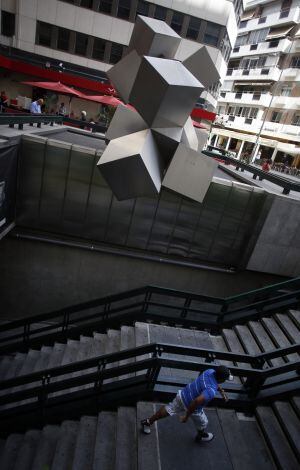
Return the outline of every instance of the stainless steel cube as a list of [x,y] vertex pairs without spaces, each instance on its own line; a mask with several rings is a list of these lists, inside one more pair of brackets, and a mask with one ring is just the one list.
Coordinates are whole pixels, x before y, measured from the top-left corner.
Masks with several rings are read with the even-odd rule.
[[177,50],[181,41],[181,38],[169,25],[162,21],[156,19],[138,15],[135,24],[129,45],[128,51],[136,50],[137,53],[141,56],[146,55],[156,57],[162,57],[170,59],[174,58]]
[[105,150],[98,163],[98,168],[110,187],[115,196],[118,200],[122,200],[144,196],[154,196],[159,193],[161,186],[162,167],[160,154],[154,138],[150,130],[144,130],[115,139],[110,142]]
[[181,141],[182,143],[196,151],[198,150],[198,139],[191,117],[189,117],[186,122],[183,128],[182,138]]
[[168,165],[176,150],[182,138],[183,128],[179,127],[172,128],[151,128],[154,137],[157,144],[164,163],[166,165]]
[[220,75],[214,60],[211,55],[209,49],[205,46],[201,46],[197,51],[188,57],[183,61],[183,65],[203,84],[205,88],[208,88],[215,83],[219,81]]
[[203,89],[201,84],[179,61],[150,57],[143,57],[130,97],[130,101],[150,127],[161,127],[166,128],[171,127],[184,126],[194,105]]
[[114,86],[120,96],[124,102],[128,103],[131,91],[135,81],[142,60],[135,50],[124,57],[107,72],[108,77]]
[[147,124],[143,120],[139,114],[139,113],[127,108],[123,105],[119,105],[116,110],[105,136],[107,140],[111,140],[117,138],[140,131],[148,128]]
[[203,201],[212,179],[216,165],[216,162],[212,159],[192,149],[187,147],[183,144],[179,144],[163,179],[162,185],[167,188],[201,203]]

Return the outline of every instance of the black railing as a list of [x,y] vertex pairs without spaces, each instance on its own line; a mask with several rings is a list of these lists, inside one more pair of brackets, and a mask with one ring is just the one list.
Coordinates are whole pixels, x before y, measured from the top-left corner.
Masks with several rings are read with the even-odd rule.
[[136,321],[164,322],[176,326],[207,328],[213,331],[219,331],[223,328],[232,326],[238,323],[242,323],[294,307],[300,304],[300,278],[293,279],[252,291],[225,298],[213,297],[153,286],[149,286],[105,297],[55,311],[18,320],[0,325],[0,354],[18,350],[25,351],[30,347],[36,347],[45,344],[52,344],[56,341],[64,341],[68,338],[77,338],[81,334],[90,334],[95,330],[104,331],[108,328],[117,328],[125,324],[132,324]]
[[80,120],[76,119],[72,119],[68,117],[64,116],[66,117],[63,117],[63,122],[64,124],[74,126],[83,129],[91,130],[93,132],[106,133],[108,126],[106,123],[94,123]]
[[[26,426],[38,425],[37,420],[44,419],[48,412],[61,416],[74,401],[78,411],[82,407],[78,406],[80,400],[94,401],[95,407],[114,406],[123,403],[125,395],[130,396],[133,402],[157,393],[164,397],[182,387],[192,379],[191,374],[187,377],[186,372],[195,372],[195,377],[206,368],[216,368],[219,362],[223,360],[250,364],[249,367],[230,367],[232,375],[243,379],[243,384],[227,382],[222,386],[228,394],[232,406],[247,409],[269,400],[279,399],[290,396],[300,390],[299,362],[292,362],[276,367],[263,368],[273,358],[300,352],[300,344],[256,355],[250,355],[173,345],[162,343],[155,343],[134,348],[29,374],[0,382],[0,405],[1,433],[12,431],[11,427],[18,426],[18,420],[24,425],[24,416],[32,415],[30,419],[26,418]],[[175,376],[168,373],[165,368],[178,370]],[[202,363],[197,358],[206,359]],[[219,397],[218,404],[222,403]]]
[[33,125],[35,122],[37,125],[37,127],[41,127],[42,124],[49,124],[53,127],[53,123],[57,123],[62,124],[63,120],[62,116],[55,115],[37,114],[38,115],[32,114],[21,114],[5,113],[0,115],[0,125],[9,125],[10,128],[14,128],[15,125],[18,125],[18,129],[22,130],[25,123],[26,124]]
[[[288,179],[263,170],[262,169],[250,164],[248,164],[228,155],[226,151],[222,151],[221,159],[225,162],[234,165],[237,170],[241,169],[241,172],[245,170],[253,174],[253,179],[259,178],[261,180],[267,180],[283,188],[283,194],[289,194],[290,191],[295,191],[300,192],[300,183]],[[213,150],[214,147],[208,146],[208,150],[204,150],[203,153],[208,156],[214,158],[220,158],[220,153],[217,151],[218,149]]]

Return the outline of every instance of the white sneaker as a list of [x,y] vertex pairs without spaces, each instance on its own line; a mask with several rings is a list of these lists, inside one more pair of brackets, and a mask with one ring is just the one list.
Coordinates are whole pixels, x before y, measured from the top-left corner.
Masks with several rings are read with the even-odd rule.
[[141,421],[142,431],[142,432],[146,434],[150,434],[151,432],[151,427],[150,423],[148,419],[145,419]]
[[198,443],[205,442],[209,442],[214,438],[214,434],[213,433],[201,432],[203,433],[198,433],[195,439],[196,442]]

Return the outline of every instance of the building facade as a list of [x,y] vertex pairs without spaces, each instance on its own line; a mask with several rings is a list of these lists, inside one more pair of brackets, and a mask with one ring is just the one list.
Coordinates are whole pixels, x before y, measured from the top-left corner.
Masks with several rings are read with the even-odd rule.
[[[47,72],[51,80],[51,72],[61,73],[61,80],[68,74],[78,78],[72,84],[89,90],[88,81],[97,82],[98,88],[94,85],[91,89],[100,91],[108,81],[105,72],[125,54],[137,14],[148,16],[166,21],[184,40],[178,53],[179,61],[198,48],[199,43],[208,46],[220,72],[221,80],[225,77],[229,58],[237,35],[238,22],[243,7],[242,0],[219,0],[215,3],[204,0],[156,0],[150,1],[134,0],[0,0],[1,19],[0,52],[0,66],[8,62],[1,59],[1,55],[10,59],[10,64],[15,61],[28,65],[32,65],[43,70],[43,78]],[[211,111],[215,110],[220,83],[216,83],[211,89],[203,92],[197,105]],[[79,79],[85,80],[85,86],[83,86]],[[29,68],[23,67],[24,72]]]
[[218,104],[218,117],[209,142],[230,150],[240,159],[246,153],[253,161],[258,154],[262,158],[270,158],[275,162],[300,168],[300,32],[299,28],[300,12],[300,0],[248,0],[245,11],[241,19],[238,35],[228,66],[227,74],[220,92]]

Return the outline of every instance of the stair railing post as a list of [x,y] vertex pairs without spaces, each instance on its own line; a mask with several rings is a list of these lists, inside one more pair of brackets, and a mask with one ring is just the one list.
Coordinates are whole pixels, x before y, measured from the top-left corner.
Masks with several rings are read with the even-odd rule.
[[64,314],[63,318],[62,333],[66,335],[68,329],[70,317],[69,311],[65,311]]
[[94,384],[94,388],[101,392],[102,387],[103,383],[103,379],[102,374],[106,367],[107,363],[108,362],[104,359],[105,360],[99,360],[97,366],[97,376]]
[[145,296],[142,309],[142,313],[145,314],[147,313],[148,309],[148,303],[151,299],[151,297],[152,293],[147,290],[145,294]]
[[[159,363],[156,363],[155,366],[151,366],[148,370],[146,375],[147,387],[148,388],[154,388],[155,385],[160,372],[161,367]],[[161,346],[156,345],[154,350],[152,354],[152,358],[157,360],[159,356],[160,357],[163,352],[163,347]]]
[[26,343],[29,341],[30,333],[30,323],[25,323],[24,325],[23,338],[23,342]]
[[46,374],[42,376],[42,382],[40,391],[38,395],[38,402],[39,402],[42,413],[43,416],[44,414],[44,410],[48,400],[48,389],[50,382],[51,376],[50,374]]
[[265,381],[265,379],[262,373],[260,373],[256,376],[248,377],[245,383],[244,382],[244,386],[248,391],[248,397],[252,399],[256,397]]
[[190,306],[191,302],[191,298],[189,297],[187,297],[185,301],[184,306],[181,312],[180,317],[181,318],[185,319],[186,318],[188,313],[188,309]]

